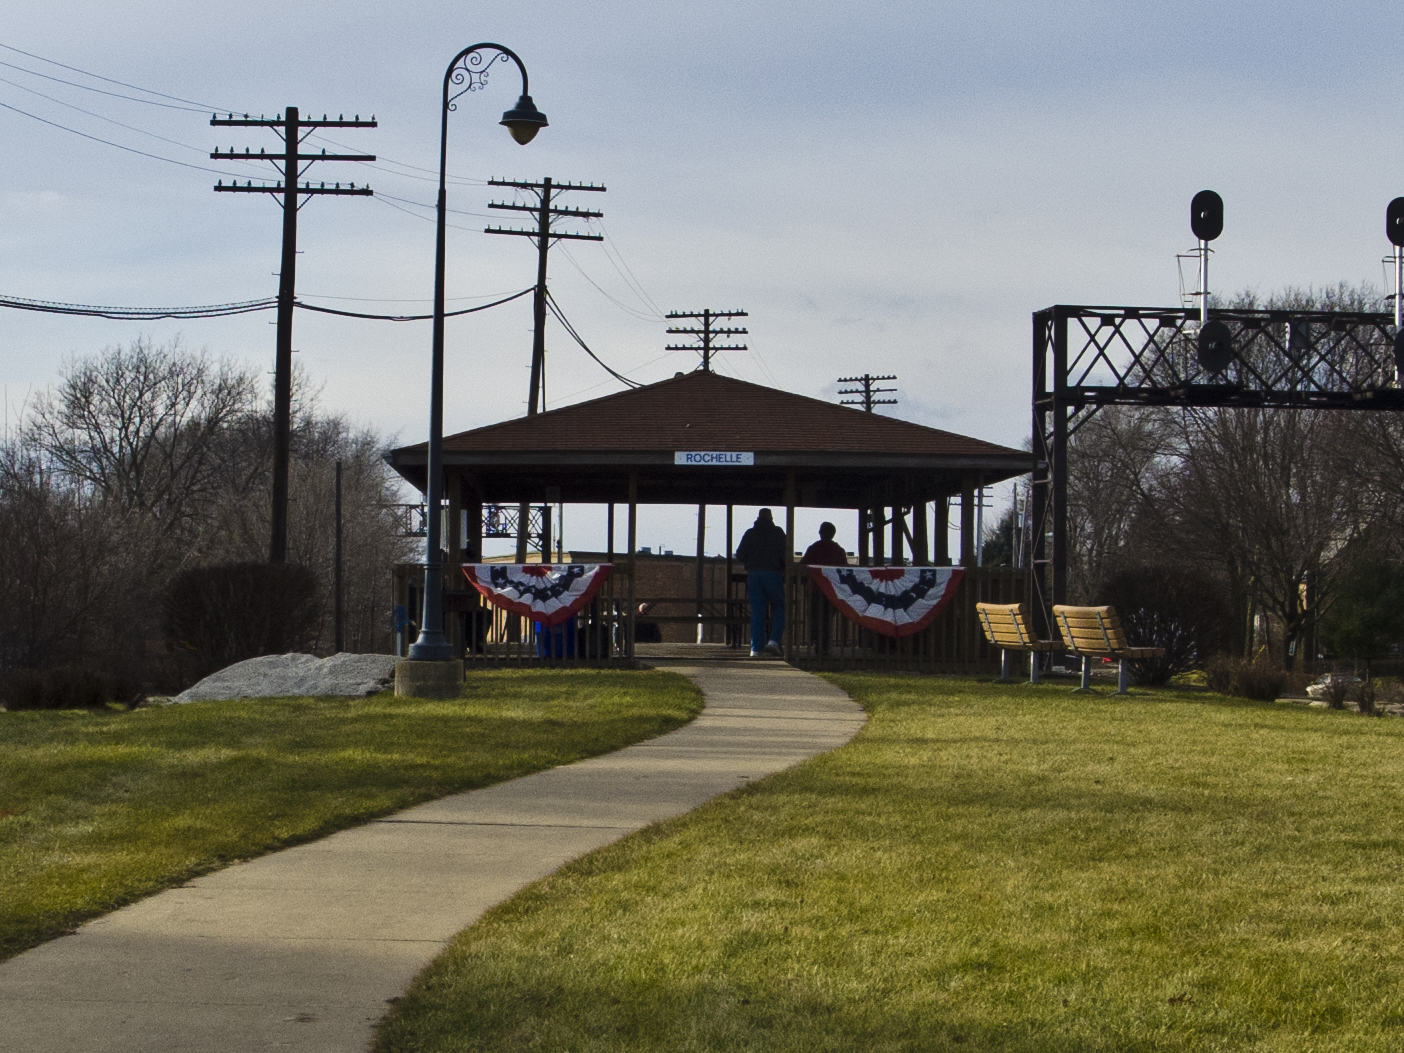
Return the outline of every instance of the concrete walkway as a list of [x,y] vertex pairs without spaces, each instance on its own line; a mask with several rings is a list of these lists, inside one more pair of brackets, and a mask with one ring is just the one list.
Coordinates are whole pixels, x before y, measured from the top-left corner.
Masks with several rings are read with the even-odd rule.
[[846,695],[819,679],[778,662],[657,662],[691,677],[704,690],[707,707],[695,723],[612,754],[439,800],[318,841],[225,869],[93,921],[77,931],[0,965],[0,1050],[18,1053],[249,1053],[288,1048],[304,1053],[356,1053],[367,1048],[374,1023],[451,938],[487,910],[570,860],[656,821],[690,811],[710,798],[844,744],[863,726],[863,713]]

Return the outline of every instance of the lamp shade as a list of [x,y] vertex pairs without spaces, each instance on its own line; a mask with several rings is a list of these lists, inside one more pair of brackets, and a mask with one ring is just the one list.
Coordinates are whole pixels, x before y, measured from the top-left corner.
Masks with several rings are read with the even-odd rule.
[[523,145],[529,143],[541,128],[549,125],[546,116],[537,109],[529,95],[521,95],[514,107],[504,113],[500,124],[507,127],[515,141]]

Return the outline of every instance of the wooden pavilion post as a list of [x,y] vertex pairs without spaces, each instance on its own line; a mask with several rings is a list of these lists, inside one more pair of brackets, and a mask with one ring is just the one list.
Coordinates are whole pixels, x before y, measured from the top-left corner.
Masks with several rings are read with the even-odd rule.
[[860,507],[857,511],[858,523],[858,545],[857,554],[859,566],[868,566],[870,561],[869,548],[869,521],[870,513],[867,508]]
[[976,494],[974,478],[968,474],[962,477],[960,541],[960,565],[968,570],[960,586],[959,600],[960,606],[957,612],[957,623],[960,633],[957,644],[957,658],[963,663],[967,664],[974,661],[977,654],[979,630],[976,625],[975,603],[979,593],[979,583],[976,569],[975,506]]
[[[470,476],[459,484],[467,490],[462,495],[467,518],[467,535],[461,555],[464,562],[469,563],[481,562],[483,558],[483,505],[482,494],[476,478]],[[470,609],[465,619],[466,629],[465,649],[475,652],[485,644],[490,634],[491,621],[490,606],[470,588],[473,597],[469,604]],[[485,607],[490,612],[485,616],[483,612]]]
[[725,609],[728,620],[725,626],[724,638],[728,646],[735,646],[739,635],[734,632],[734,627],[731,622],[733,608],[732,604],[734,563],[734,505],[728,504],[726,508],[726,518]]
[[467,538],[463,555],[465,562],[481,562],[483,550],[483,507],[482,494],[475,479],[470,478],[467,482],[471,493],[464,503],[467,514]]
[[[447,507],[444,513],[446,520],[442,525],[440,535],[443,539],[446,556],[442,572],[445,576],[446,591],[462,591],[464,579],[462,568],[463,559],[462,544],[462,476],[460,471],[451,469],[447,472],[446,487]],[[465,636],[463,629],[464,615],[460,612],[444,612],[444,634],[457,655],[464,650]]]
[[948,495],[942,494],[933,504],[933,516],[934,564],[940,566],[951,566],[949,543],[949,512]]
[[612,501],[607,504],[607,520],[606,527],[607,537],[606,562],[613,564],[615,553],[615,505]]
[[794,558],[796,485],[795,474],[792,470],[787,473],[785,490],[786,512],[786,546],[784,566],[784,610],[786,614],[784,653],[786,660],[792,660],[795,656],[795,626],[799,610],[799,592],[796,572],[798,565]]
[[626,633],[626,657],[631,660],[635,657],[636,595],[637,505],[638,481],[637,471],[630,471],[628,478],[628,501],[627,534],[628,569],[629,579],[627,589],[627,606],[625,627]]
[[913,565],[930,565],[930,551],[928,534],[927,503],[923,501],[913,504],[913,511],[912,531],[913,539]]
[[886,519],[885,507],[880,505],[871,508],[871,530],[870,534],[872,545],[872,566],[883,566],[886,562],[883,527]]
[[698,505],[698,512],[696,546],[696,600],[697,634],[696,642],[700,645],[703,641],[703,623],[704,565],[704,551],[706,527],[706,503]]
[[961,503],[960,550],[960,566],[973,567],[975,563],[974,508],[975,498],[974,481],[969,475],[962,478]]
[[893,565],[899,565],[903,562],[905,526],[905,515],[903,507],[895,504],[892,508],[891,525],[891,556]]

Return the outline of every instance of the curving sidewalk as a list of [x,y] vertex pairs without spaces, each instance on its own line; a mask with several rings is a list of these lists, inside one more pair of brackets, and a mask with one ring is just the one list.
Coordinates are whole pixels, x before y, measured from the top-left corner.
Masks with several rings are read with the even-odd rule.
[[0,965],[0,1049],[26,1053],[238,1053],[286,1048],[305,1053],[364,1051],[385,1008],[461,929],[529,883],[581,855],[656,821],[687,812],[715,796],[844,744],[861,728],[865,716],[847,696],[818,678],[778,662],[660,661],[655,664],[687,675],[704,690],[706,708],[696,721],[664,736],[596,758],[428,803],[328,838],[224,869],[120,910]]

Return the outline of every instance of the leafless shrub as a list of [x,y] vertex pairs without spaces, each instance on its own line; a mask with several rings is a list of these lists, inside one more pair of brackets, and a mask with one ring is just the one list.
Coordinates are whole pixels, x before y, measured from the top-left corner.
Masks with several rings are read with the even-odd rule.
[[1305,676],[1285,670],[1263,649],[1252,661],[1221,654],[1212,659],[1205,667],[1206,684],[1213,690],[1223,694],[1262,701],[1273,701],[1285,693],[1303,688]]
[[170,585],[163,608],[163,629],[172,647],[195,655],[202,675],[254,656],[312,650],[321,614],[316,575],[308,568],[292,564],[239,563],[189,569],[178,574]]
[[[257,374],[220,359],[141,341],[67,363],[58,385],[33,399],[12,438],[0,444],[0,650],[0,672],[67,665],[102,670],[120,667],[149,688],[178,689],[195,671],[165,647],[161,610],[171,582],[186,569],[267,559],[271,481],[271,410],[260,401]],[[295,644],[324,654],[332,642],[332,481],[336,461],[343,462],[346,636],[353,651],[390,649],[390,576],[393,565],[410,557],[412,540],[402,538],[388,506],[398,498],[398,481],[380,456],[388,440],[319,411],[299,371],[296,375],[288,559],[310,568],[315,594],[306,609],[317,614]]]

